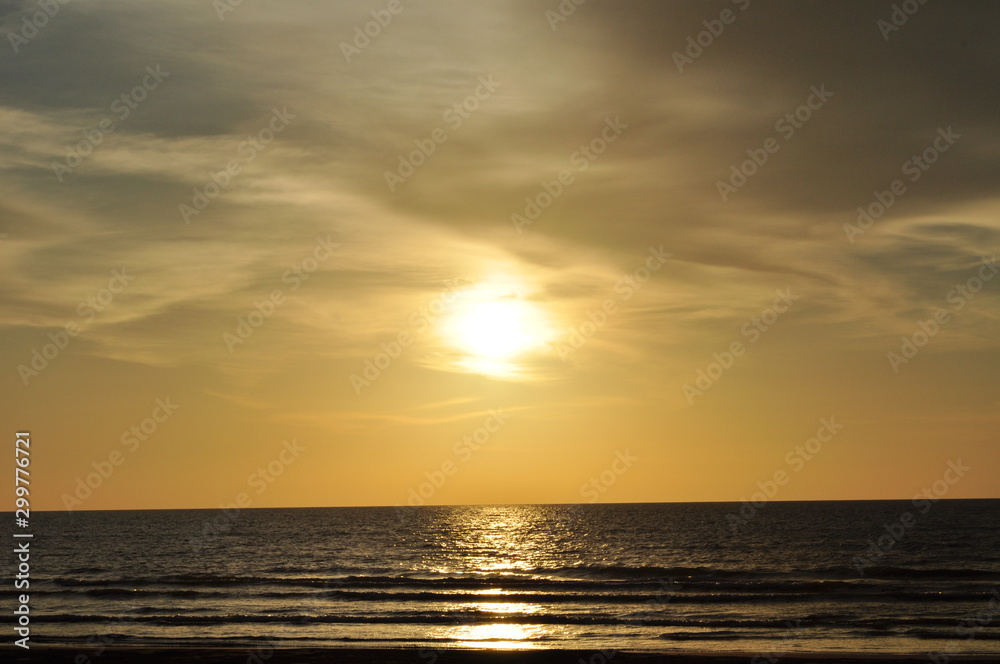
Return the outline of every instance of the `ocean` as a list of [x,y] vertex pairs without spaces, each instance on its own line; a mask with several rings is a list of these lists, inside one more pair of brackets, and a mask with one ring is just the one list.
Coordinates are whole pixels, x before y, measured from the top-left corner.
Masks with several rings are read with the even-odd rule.
[[782,652],[1000,653],[1000,500],[955,500],[938,502],[872,501],[741,504],[727,503],[345,508],[56,512],[32,514],[31,575],[32,643],[70,645],[237,646],[415,647],[429,660],[436,648],[567,648],[663,651],[740,651],[770,659]]

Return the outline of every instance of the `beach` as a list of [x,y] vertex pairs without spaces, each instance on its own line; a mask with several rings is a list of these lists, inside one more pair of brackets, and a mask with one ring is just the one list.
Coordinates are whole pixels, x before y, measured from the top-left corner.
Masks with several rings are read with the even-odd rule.
[[[868,662],[880,664],[914,664],[934,661],[925,654],[795,654],[791,655],[742,653],[672,653],[571,650],[474,650],[448,649],[437,650],[391,649],[291,648],[260,652],[252,648],[108,648],[99,655],[83,650],[65,647],[32,648],[29,653],[19,648],[6,647],[0,650],[4,661],[29,662],[36,664],[89,664],[94,661],[103,664],[186,664],[190,663],[207,664],[395,664],[578,664],[603,664],[608,661],[617,664],[775,664],[863,664]],[[948,664],[964,662],[997,662],[997,657],[988,655],[948,656]]]

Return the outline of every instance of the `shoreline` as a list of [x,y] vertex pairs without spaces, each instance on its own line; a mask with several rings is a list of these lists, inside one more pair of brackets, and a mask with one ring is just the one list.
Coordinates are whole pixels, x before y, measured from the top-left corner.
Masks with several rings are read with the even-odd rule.
[[[210,647],[172,647],[110,646],[98,655],[96,649],[65,646],[36,646],[28,650],[10,645],[0,647],[4,660],[40,664],[132,664],[138,662],[149,664],[197,663],[202,664],[528,664],[659,664],[836,664],[927,664],[934,661],[925,653],[791,653],[784,655],[773,653],[668,652],[561,649],[527,649],[523,650],[379,648],[295,647],[261,650],[258,643],[239,648],[230,646]],[[1000,661],[1000,655],[958,655],[949,655],[940,664]]]

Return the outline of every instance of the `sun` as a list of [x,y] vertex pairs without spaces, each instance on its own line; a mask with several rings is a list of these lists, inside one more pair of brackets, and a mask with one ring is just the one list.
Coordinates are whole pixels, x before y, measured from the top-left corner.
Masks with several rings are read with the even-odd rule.
[[497,359],[509,358],[525,351],[537,343],[531,332],[531,310],[521,301],[501,301],[471,303],[456,318],[453,324],[454,343],[461,349],[474,356]]
[[534,356],[545,352],[554,333],[544,309],[517,291],[493,285],[481,284],[459,293],[439,331],[444,344],[451,349],[449,364],[463,371],[504,378],[524,377],[527,360]]

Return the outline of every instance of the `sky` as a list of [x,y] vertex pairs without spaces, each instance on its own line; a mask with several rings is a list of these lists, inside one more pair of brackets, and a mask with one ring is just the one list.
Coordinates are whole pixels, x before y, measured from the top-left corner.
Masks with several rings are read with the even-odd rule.
[[571,2],[511,0],[412,2],[31,2],[0,1],[0,387],[3,435],[31,432],[32,507],[43,510],[450,504],[873,499],[1000,497],[999,265],[1000,6],[991,2]]

